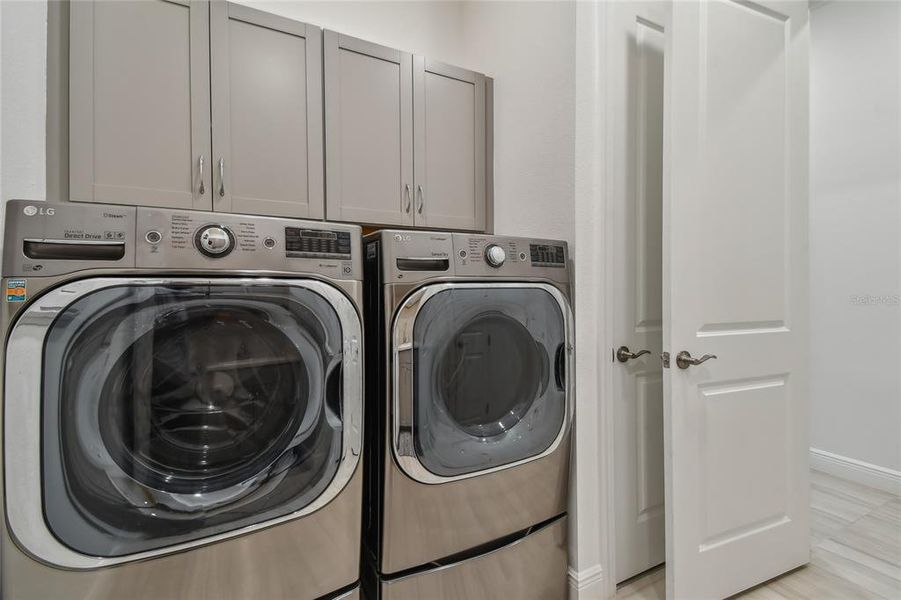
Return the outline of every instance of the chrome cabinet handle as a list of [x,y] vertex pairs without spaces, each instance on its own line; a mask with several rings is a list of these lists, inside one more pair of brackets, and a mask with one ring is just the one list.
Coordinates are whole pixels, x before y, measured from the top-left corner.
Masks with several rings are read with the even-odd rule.
[[404,189],[404,196],[406,200],[406,204],[405,211],[406,214],[410,214],[411,208],[411,188],[410,184],[405,184]]
[[220,197],[224,197],[225,193],[224,176],[224,159],[220,157],[219,162],[219,177],[220,181],[219,194]]
[[677,354],[676,360],[677,366],[681,369],[686,369],[691,366],[699,365],[711,359],[716,359],[717,355],[706,354],[700,358],[692,358],[690,353],[687,351],[682,351]]
[[417,189],[419,200],[417,212],[421,215],[423,213],[424,201],[424,194],[422,184],[417,185]]
[[622,363],[626,363],[631,359],[635,359],[640,357],[646,354],[650,354],[650,350],[641,350],[636,353],[632,353],[627,346],[622,346],[616,351],[615,355],[617,360]]
[[200,154],[199,161],[199,174],[200,180],[199,195],[205,195],[204,174],[204,156]]

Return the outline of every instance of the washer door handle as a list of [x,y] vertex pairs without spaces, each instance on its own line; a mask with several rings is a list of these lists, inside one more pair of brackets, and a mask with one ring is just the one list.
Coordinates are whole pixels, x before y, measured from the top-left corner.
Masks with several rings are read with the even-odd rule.
[[396,450],[400,455],[415,456],[412,442],[413,412],[413,372],[414,348],[412,342],[399,346],[396,353],[397,369],[396,387],[397,399],[394,416],[395,422]]

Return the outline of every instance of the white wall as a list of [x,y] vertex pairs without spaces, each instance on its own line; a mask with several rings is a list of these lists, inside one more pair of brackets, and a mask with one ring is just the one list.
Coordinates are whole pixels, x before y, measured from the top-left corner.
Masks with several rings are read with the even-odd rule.
[[894,2],[828,2],[811,11],[811,176],[810,249],[811,273],[811,445],[815,448],[901,472],[901,276],[901,78],[901,5]]
[[[0,3],[0,199],[3,203],[12,198],[43,200],[45,196],[46,50],[47,32],[47,2],[9,1],[5,0]],[[0,209],[0,237],[4,213]]]
[[574,241],[573,207],[575,146],[575,70],[576,4],[567,2],[468,2],[464,15],[466,65],[495,77],[494,115],[495,123],[495,229],[497,233],[515,235],[533,235]]

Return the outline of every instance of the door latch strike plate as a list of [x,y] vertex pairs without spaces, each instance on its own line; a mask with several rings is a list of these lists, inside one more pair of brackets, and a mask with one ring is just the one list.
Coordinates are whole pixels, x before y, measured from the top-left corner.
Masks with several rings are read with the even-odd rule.
[[660,356],[662,360],[663,366],[663,368],[670,368],[670,353],[668,352],[663,352]]

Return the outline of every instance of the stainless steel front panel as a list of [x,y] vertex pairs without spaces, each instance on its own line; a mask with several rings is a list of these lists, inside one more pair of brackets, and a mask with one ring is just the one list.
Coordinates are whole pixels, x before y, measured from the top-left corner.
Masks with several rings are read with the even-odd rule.
[[[367,241],[378,237],[385,285],[430,281],[436,278],[457,278],[499,280],[505,279],[522,280],[543,280],[566,286],[570,283],[568,246],[564,241],[508,236],[494,236],[475,234],[390,230],[367,237]],[[428,259],[448,258],[447,270],[415,271],[404,270],[398,267],[398,259]],[[563,248],[562,264],[551,266],[532,260],[531,245],[552,245]],[[486,247],[493,244],[504,249],[506,256],[504,263],[497,267],[491,266],[484,258]]]
[[270,600],[311,600],[353,584],[359,577],[359,559],[362,468],[358,467],[350,483],[339,496],[316,512],[308,516],[217,543],[195,548],[189,551],[97,570],[77,571],[53,568],[35,560],[21,551],[3,524],[2,547],[2,597],[17,600],[43,600],[52,599],[83,600],[244,600],[255,598]]
[[[4,386],[4,464],[7,520],[12,534],[25,549],[39,559],[55,565],[77,569],[92,569],[176,552],[305,516],[318,510],[339,494],[356,469],[361,451],[362,421],[362,359],[360,352],[362,334],[359,318],[351,302],[338,290],[322,282],[308,280],[220,279],[215,281],[190,279],[156,280],[113,278],[97,278],[77,281],[60,286],[31,304],[16,322],[8,339]],[[110,287],[126,285],[138,286],[151,284],[232,285],[244,286],[261,285],[294,286],[311,290],[325,298],[333,306],[341,321],[343,353],[346,359],[343,371],[343,398],[342,420],[345,425],[340,465],[328,487],[310,504],[295,512],[266,521],[193,541],[122,556],[103,557],[81,554],[62,544],[47,528],[42,502],[43,470],[41,465],[43,348],[47,331],[57,315],[81,297]]]
[[[73,203],[28,202],[19,200],[10,200],[6,206],[5,227],[3,241],[3,275],[7,277],[45,277],[98,268],[133,268],[135,263],[134,233],[137,208],[108,205],[88,205]],[[76,244],[86,242],[110,241],[125,244],[124,256],[118,261],[92,260],[44,260],[28,258],[23,251],[24,240],[43,240],[66,241]]]
[[386,457],[385,466],[381,573],[393,573],[474,548],[564,513],[567,507],[570,442],[568,430],[552,454],[516,467],[474,477],[436,485],[419,483],[401,471],[390,455]]
[[[257,270],[290,271],[300,269],[307,273],[317,273],[333,279],[362,279],[362,269],[359,228],[355,226],[277,218],[143,208],[138,208],[136,235],[137,244],[136,266],[141,269],[149,268],[160,270],[176,265],[191,265],[199,268],[236,271]],[[350,232],[351,246],[350,257],[333,259],[326,251],[308,253],[309,257],[298,257],[287,248],[286,227],[323,232],[330,231]],[[228,256],[213,258],[205,256],[196,251],[193,244],[194,234],[205,225],[218,225],[229,229],[235,235],[236,247]],[[152,244],[147,241],[147,234],[153,231],[159,232],[162,238],[158,244]]]
[[543,528],[509,545],[488,553],[457,563],[380,583],[382,600],[421,600],[430,599],[453,600],[564,600],[567,596],[567,519],[563,517]]
[[[395,366],[394,325],[407,301],[431,285],[455,285],[463,282],[480,286],[525,284],[558,291],[566,316],[566,326],[572,339],[569,270],[566,266],[532,265],[531,252],[525,261],[518,255],[533,243],[553,244],[564,249],[564,265],[568,260],[565,243],[551,240],[427,232],[384,231],[366,238],[367,242],[378,240],[380,248],[376,257],[374,245],[366,248],[380,264],[383,286],[375,296],[384,306],[383,321],[379,325],[385,336],[382,342],[389,363],[371,367],[385,369],[384,394],[379,400],[388,417],[381,433],[386,441],[383,448],[383,476],[378,571],[386,576],[475,548],[565,513],[567,507],[571,433],[568,419],[557,440],[547,452],[528,460],[455,479],[430,477],[409,460],[407,466],[420,474],[419,480],[399,465],[393,441],[398,418],[405,418],[394,405],[395,395]],[[411,271],[398,268],[397,258],[441,258],[447,256],[448,243],[451,247],[447,270]],[[493,243],[504,245],[508,255],[516,249],[516,259],[497,268],[473,257],[482,257],[486,246]],[[569,368],[567,389],[572,390],[572,374]],[[573,353],[570,345],[568,361],[572,365]]]
[[[52,203],[12,200],[7,202],[3,257],[3,276],[8,277],[45,277],[97,269],[148,270],[156,272],[186,271],[217,272],[275,272],[302,273],[337,280],[362,280],[361,230],[358,226],[302,220],[193,211],[72,203]],[[87,260],[83,256],[67,259],[28,258],[23,250],[25,240],[39,240],[53,243],[66,242],[77,248],[79,244],[114,243],[124,245],[124,254],[120,260]],[[303,253],[289,251],[287,229],[325,233],[336,232],[349,235],[350,251],[339,255],[330,253],[326,244],[318,244]],[[231,252],[215,257],[207,256],[196,249],[195,236],[201,228],[209,225],[224,227],[233,235],[235,244]]]

